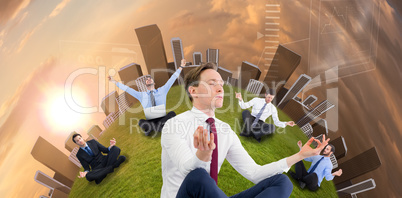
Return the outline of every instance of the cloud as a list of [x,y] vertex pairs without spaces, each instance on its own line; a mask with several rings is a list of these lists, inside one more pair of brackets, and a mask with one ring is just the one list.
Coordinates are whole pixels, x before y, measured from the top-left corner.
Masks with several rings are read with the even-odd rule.
[[52,18],[58,15],[66,6],[70,1],[71,0],[63,0],[63,1],[59,3],[51,13],[49,16],[49,18]]
[[184,54],[185,57],[189,57],[193,55],[192,54],[194,51],[195,45],[193,44],[191,45],[186,47],[185,46],[183,50]]
[[[37,100],[38,91],[35,82],[41,79],[45,75],[53,68],[55,63],[54,60],[50,60],[47,65],[46,63],[40,67],[27,78],[17,90],[11,98],[1,105],[1,109],[2,117],[5,113],[9,114],[7,118],[2,118],[6,121],[0,126],[0,145],[6,146],[13,142],[12,139],[17,135],[20,128],[32,108],[32,102]],[[7,157],[8,152],[3,152],[0,156],[0,166],[2,165],[1,163],[4,158]],[[10,106],[5,105],[15,104]]]
[[42,24],[40,24],[37,26],[32,30],[26,33],[25,34],[21,40],[20,41],[18,47],[16,51],[16,53],[19,53],[24,47],[33,34],[40,28]]
[[0,1],[0,25],[7,23],[7,21],[14,19],[20,12],[30,4],[31,0],[2,0],[4,1]]
[[59,14],[66,6],[70,1],[71,0],[63,0],[63,1],[59,3],[47,17],[43,18],[41,22],[31,30],[28,32],[26,32],[20,41],[18,47],[16,51],[16,53],[18,53],[22,50],[33,34],[43,26],[48,20],[49,19],[53,18]]

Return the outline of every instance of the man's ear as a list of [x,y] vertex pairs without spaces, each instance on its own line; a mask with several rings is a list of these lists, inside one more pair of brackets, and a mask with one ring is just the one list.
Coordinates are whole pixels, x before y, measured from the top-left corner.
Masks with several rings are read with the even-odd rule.
[[188,91],[192,97],[192,98],[196,98],[197,94],[196,93],[196,88],[198,87],[190,86],[188,87]]

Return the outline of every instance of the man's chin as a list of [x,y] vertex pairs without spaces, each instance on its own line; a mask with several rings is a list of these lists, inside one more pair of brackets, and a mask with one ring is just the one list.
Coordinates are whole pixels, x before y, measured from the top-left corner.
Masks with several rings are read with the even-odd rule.
[[223,105],[223,103],[219,102],[217,103],[215,103],[215,108],[217,109],[222,107]]

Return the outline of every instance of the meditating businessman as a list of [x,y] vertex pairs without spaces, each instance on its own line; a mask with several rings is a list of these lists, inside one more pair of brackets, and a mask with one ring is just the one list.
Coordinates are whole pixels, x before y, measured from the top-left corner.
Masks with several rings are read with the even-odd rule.
[[76,156],[80,162],[84,169],[84,172],[80,172],[79,178],[85,177],[89,181],[95,180],[96,184],[98,184],[110,173],[114,171],[114,169],[120,167],[118,166],[126,160],[126,156],[120,155],[120,148],[116,146],[115,147],[116,141],[114,138],[110,141],[110,146],[107,148],[95,140],[85,141],[80,134],[74,134],[72,138],[73,142],[77,144],[80,148],[77,153]]
[[265,123],[265,121],[268,117],[272,115],[272,118],[276,126],[284,128],[288,125],[293,127],[295,124],[293,121],[283,122],[279,120],[278,116],[278,112],[275,106],[271,103],[275,96],[275,93],[273,89],[268,89],[265,95],[265,98],[260,98],[256,97],[252,99],[252,100],[248,102],[244,102],[242,98],[241,93],[236,93],[236,98],[238,98],[240,107],[243,109],[246,109],[252,107],[252,113],[248,110],[244,110],[242,113],[243,122],[244,124],[242,133],[240,135],[248,137],[249,136],[254,136],[257,141],[260,142],[263,135],[272,134],[275,130],[275,126],[272,124]]
[[[110,81],[114,82],[119,88],[136,98],[140,102],[144,109],[144,111],[149,108],[162,105],[166,105],[166,97],[170,89],[175,81],[179,76],[183,68],[186,64],[185,58],[181,60],[181,65],[178,70],[174,73],[166,83],[166,84],[162,86],[155,90],[155,84],[153,79],[149,74],[146,78],[146,82],[147,92],[139,92],[123,84],[116,81],[110,76],[108,77]],[[146,136],[149,136],[152,131],[162,132],[161,131],[165,122],[176,115],[172,110],[165,115],[160,117],[148,119],[142,119],[139,121],[139,125],[143,130]]]
[[[303,159],[306,161],[313,162],[307,172],[302,160],[295,164],[295,173],[290,171],[291,176],[298,181],[300,186],[302,189],[306,187],[306,185],[309,190],[313,191],[317,190],[321,183],[324,177],[328,181],[332,180],[335,176],[342,176],[342,168],[332,173],[333,166],[330,158],[331,154],[335,152],[335,148],[332,144],[328,144],[323,150],[321,155],[314,156]],[[302,148],[302,142],[298,141],[299,148]]]
[[222,107],[224,94],[222,78],[216,70],[216,66],[212,63],[206,63],[190,71],[185,77],[185,89],[193,105],[192,109],[181,114],[167,121],[162,131],[161,141],[162,151],[162,171],[163,183],[160,197],[211,197],[215,198],[226,197],[223,191],[217,187],[219,170],[225,159],[244,177],[257,185],[232,197],[289,197],[292,191],[293,186],[288,177],[282,173],[288,171],[291,166],[302,159],[319,154],[322,149],[328,142],[324,136],[322,144],[319,140],[317,149],[310,148],[313,138],[308,141],[297,154],[266,165],[257,165],[242,145],[238,137],[228,124],[215,117],[215,109]]

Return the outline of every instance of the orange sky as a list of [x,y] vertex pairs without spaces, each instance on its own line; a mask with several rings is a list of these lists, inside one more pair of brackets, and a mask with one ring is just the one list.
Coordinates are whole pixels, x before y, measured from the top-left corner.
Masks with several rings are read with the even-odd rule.
[[[73,81],[73,96],[82,107],[97,107],[99,99],[108,93],[107,85],[105,93],[99,93],[98,76],[112,69],[118,69],[131,61],[144,65],[141,52],[134,31],[136,27],[156,23],[162,31],[168,58],[172,61],[170,38],[179,36],[183,39],[185,57],[191,61],[192,51],[200,51],[204,53],[207,48],[231,49],[239,45],[245,46],[240,51],[254,49],[253,43],[246,40],[254,40],[257,29],[258,20],[255,13],[264,7],[250,5],[247,1],[228,6],[222,1],[212,1],[205,4],[200,2],[176,1],[175,6],[166,1],[119,1],[119,3],[103,1],[83,2],[66,0],[49,3],[45,5],[36,1],[25,0],[0,3],[0,64],[2,71],[0,86],[2,93],[0,97],[0,142],[1,146],[0,161],[0,194],[10,197],[30,197],[42,194],[48,190],[32,180],[37,169],[52,175],[51,171],[33,159],[30,152],[39,134],[66,153],[64,146],[64,140],[71,131],[85,133],[92,125],[96,124],[104,128],[101,123],[105,117],[102,110],[89,114],[76,114],[83,117],[84,122],[63,128],[58,127],[46,115],[50,110],[50,104],[64,88],[65,81],[74,73],[85,68],[92,68],[99,73],[95,75],[87,74],[79,76]],[[109,55],[111,48],[128,48],[138,53],[133,59],[121,60]],[[228,50],[222,54],[222,63],[240,65],[245,58],[239,57]],[[251,58],[247,61],[257,60],[258,54]],[[242,6],[247,7],[247,13],[243,12]],[[253,30],[243,28],[244,23]],[[109,52],[99,52],[106,47]],[[74,89],[81,89],[81,92],[74,92]],[[264,5],[262,1],[255,5]],[[19,187],[23,183],[24,191]]]
[[[134,29],[148,24],[157,24],[162,32],[168,61],[173,61],[169,38],[178,37],[182,39],[186,59],[192,61],[192,52],[199,51],[205,55],[206,48],[220,48],[220,65],[234,71],[244,60],[255,64],[259,63],[264,45],[263,41],[256,38],[256,34],[263,29],[263,15],[266,1],[238,0],[228,2],[224,0],[196,1],[175,0],[169,1],[91,1],[63,0],[48,2],[25,0],[0,1],[0,66],[1,70],[0,87],[0,156],[0,193],[6,197],[37,197],[48,190],[32,180],[37,169],[52,175],[51,171],[33,159],[30,152],[39,134],[65,152],[64,141],[67,135],[72,131],[84,133],[94,124],[98,125],[103,129],[102,121],[106,117],[100,108],[89,114],[81,114],[83,122],[60,128],[45,116],[53,99],[59,91],[63,92],[66,81],[74,72],[81,71],[85,68],[91,68],[98,72],[96,75],[88,74],[78,76],[73,83],[73,96],[81,106],[97,108],[99,99],[109,92],[107,85],[99,85],[99,75],[109,72],[133,61],[145,66]],[[388,98],[395,98],[383,105],[391,113],[383,116],[392,126],[380,120],[378,125],[381,130],[386,131],[388,126],[401,131],[400,117],[400,93],[392,91],[385,91],[381,94]],[[395,10],[384,1],[380,1],[383,20],[381,25],[389,39],[401,44],[399,21],[395,17]],[[298,22],[293,26],[284,26],[281,38],[285,43],[304,38],[302,33],[299,38],[293,38],[291,32],[298,31],[297,26],[305,23]],[[378,70],[371,75],[378,80],[378,86],[384,90],[389,85],[388,74]],[[113,50],[129,49],[137,55],[113,56]],[[307,0],[296,1],[295,6],[300,12],[308,10],[304,4]],[[388,141],[396,142],[392,136],[385,136]],[[391,146],[395,153],[398,149],[394,142]],[[347,93],[355,98],[354,90]],[[304,53],[306,49],[299,47],[299,51]],[[24,185],[24,191],[18,186]],[[370,100],[366,106],[371,106]],[[351,101],[357,104],[360,101]],[[399,59],[394,60],[400,64]],[[288,46],[298,48],[290,44]]]

